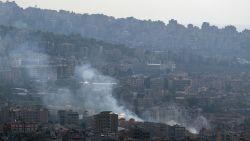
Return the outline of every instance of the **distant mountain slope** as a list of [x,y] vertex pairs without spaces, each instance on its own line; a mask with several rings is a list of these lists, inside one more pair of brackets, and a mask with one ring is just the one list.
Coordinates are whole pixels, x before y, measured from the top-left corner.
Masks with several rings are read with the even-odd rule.
[[208,22],[203,24],[201,29],[190,24],[186,27],[178,23],[174,20],[169,21],[169,24],[167,25],[160,21],[146,21],[138,20],[132,17],[124,19],[117,19],[103,15],[76,14],[65,11],[44,10],[36,8],[31,8],[23,9],[19,7],[13,2],[8,2],[4,3],[0,2],[0,24],[10,26],[14,26],[20,28],[26,28],[65,34],[78,33],[85,37],[98,39],[114,43],[121,43],[133,47],[141,47],[156,50],[166,50],[179,51],[184,49],[206,57],[211,57],[219,59],[232,58],[250,58],[250,30],[245,30],[242,32],[238,32],[234,26],[226,26],[225,28],[221,29],[215,26],[210,26]]
[[[31,55],[42,54],[40,55],[45,55],[54,60],[57,58],[74,58],[80,62],[84,62],[96,64],[97,63],[113,63],[115,64],[125,60],[137,59],[134,54],[134,49],[123,46],[125,45],[107,43],[103,41],[99,41],[95,39],[82,38],[79,34],[72,34],[68,36],[61,34],[55,34],[51,32],[44,32],[25,29],[20,29],[13,27],[9,27],[0,25],[0,69],[8,66],[12,63],[14,63],[9,60],[19,58],[26,58]],[[12,55],[15,54],[15,56]]]

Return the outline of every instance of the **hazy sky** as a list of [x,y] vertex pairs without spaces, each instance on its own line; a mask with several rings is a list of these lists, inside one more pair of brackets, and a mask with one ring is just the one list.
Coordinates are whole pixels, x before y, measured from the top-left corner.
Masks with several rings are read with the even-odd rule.
[[200,25],[203,21],[207,21],[212,24],[221,25],[227,25],[229,24],[236,25],[241,28],[244,27],[250,27],[250,0],[15,0],[21,7],[36,6],[42,8],[51,9],[55,9],[57,10],[62,9],[72,11],[79,13],[102,13],[110,16],[121,17],[127,17],[132,16],[140,19],[144,19],[161,20],[165,22],[173,18],[178,20],[182,24],[192,23],[198,25]]

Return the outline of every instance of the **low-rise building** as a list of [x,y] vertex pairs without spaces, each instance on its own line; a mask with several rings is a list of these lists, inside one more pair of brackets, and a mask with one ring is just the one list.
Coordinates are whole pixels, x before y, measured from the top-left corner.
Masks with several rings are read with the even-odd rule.
[[79,124],[79,113],[77,112],[71,111],[73,110],[67,110],[69,111],[65,110],[59,110],[58,113],[58,119],[60,124],[63,125],[75,125]]
[[44,108],[32,107],[27,108],[27,107],[5,107],[1,109],[1,121],[4,123],[24,122],[29,123],[33,123],[44,124],[48,123],[49,112],[48,109]]

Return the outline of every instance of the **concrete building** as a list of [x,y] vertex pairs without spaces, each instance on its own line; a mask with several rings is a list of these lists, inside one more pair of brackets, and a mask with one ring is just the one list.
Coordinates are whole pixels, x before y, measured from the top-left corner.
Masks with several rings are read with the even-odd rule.
[[112,133],[116,134],[118,130],[118,115],[114,113],[113,113],[110,111],[103,111],[105,112],[101,112],[101,113],[94,116],[94,122],[95,130],[97,133],[104,134],[114,134]]
[[191,79],[181,78],[173,78],[175,79],[170,79],[168,83],[168,86],[169,90],[177,92],[185,92],[189,90],[192,85],[192,81]]
[[60,80],[69,79],[73,77],[75,72],[76,60],[74,57],[69,57],[71,58],[61,58],[58,60],[57,61],[56,69],[57,75],[57,80]]
[[5,123],[21,122],[30,123],[44,124],[48,123],[48,119],[49,113],[48,109],[44,108],[39,108],[37,107],[33,108],[29,108],[11,107],[5,107],[1,109],[1,121]]
[[129,135],[129,139],[130,138],[137,140],[149,141],[150,139],[150,132],[144,130],[139,128],[133,128],[135,129],[130,129]]
[[57,79],[59,80],[68,79],[72,77],[73,77],[74,73],[74,66],[68,65],[61,65],[57,66]]
[[174,125],[176,126],[172,126],[170,129],[170,138],[174,140],[184,140],[186,136],[186,132],[185,127],[182,127],[178,125]]
[[36,132],[38,128],[38,124],[36,123],[32,123],[18,122],[14,122],[10,124],[12,134],[13,133],[32,133]]
[[133,75],[133,76],[129,78],[127,84],[128,82],[128,85],[132,86],[130,87],[143,88],[144,86],[144,76],[142,75]]
[[67,111],[68,110],[59,110],[58,113],[58,120],[61,125],[75,125],[79,124],[79,116],[78,112],[75,112],[71,110]]
[[163,90],[164,88],[164,79],[163,79],[159,77],[157,78],[151,78],[150,81],[150,89],[155,90],[153,91],[158,90]]

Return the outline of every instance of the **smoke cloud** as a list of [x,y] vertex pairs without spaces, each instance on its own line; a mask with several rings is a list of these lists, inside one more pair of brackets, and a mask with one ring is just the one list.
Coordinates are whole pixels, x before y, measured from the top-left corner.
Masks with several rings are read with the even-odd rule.
[[[142,119],[136,115],[125,107],[119,105],[117,101],[112,94],[117,82],[114,78],[104,75],[89,64],[80,65],[75,68],[74,79],[73,84],[78,86],[74,89],[69,86],[61,86],[56,84],[56,71],[51,65],[49,55],[43,52],[42,47],[38,47],[37,41],[23,41],[20,43],[13,43],[11,36],[3,38],[0,38],[0,53],[6,53],[4,57],[0,57],[1,64],[2,68],[4,65],[18,68],[24,70],[27,75],[27,79],[32,79],[36,90],[42,95],[42,104],[49,108],[56,109],[71,109],[77,111],[89,111],[90,115],[103,111],[112,111],[119,114],[124,115],[126,119],[134,118],[136,120],[142,121],[140,120],[165,123],[169,125],[179,124],[186,127],[191,133],[197,133],[202,127],[209,128],[209,123],[203,116],[199,114],[195,116],[191,115],[187,110],[172,103],[162,106],[163,108],[149,109],[142,114]],[[7,48],[9,46],[12,48]],[[158,114],[151,114],[156,113]]]
[[25,80],[25,82],[18,86],[26,88],[29,87],[34,90],[31,94],[38,94],[42,99],[42,104],[50,109],[71,109],[77,111],[89,111],[89,115],[104,111],[112,111],[119,114],[126,115],[127,119],[133,118],[137,120],[141,120],[135,114],[123,106],[119,106],[118,101],[112,96],[113,90],[117,83],[115,79],[111,77],[103,75],[102,73],[95,69],[89,64],[80,65],[75,67],[75,74],[71,80],[61,80],[69,86],[62,85],[58,85],[58,81],[62,81],[57,79],[57,74],[56,69],[58,65],[61,65],[59,60],[67,58],[57,57],[53,56],[53,58],[46,53],[43,46],[39,45],[39,43],[42,40],[38,37],[29,39],[23,39],[18,42],[14,42],[11,35],[7,35],[3,38],[2,36],[0,39],[0,49],[1,53],[6,52],[5,57],[0,57],[1,64],[5,63],[4,65],[9,67],[10,69],[14,68],[20,71],[21,78],[17,79],[16,82],[19,82],[19,80]]
[[199,113],[196,112],[191,114],[189,110],[174,103],[168,103],[164,105],[163,105],[160,107],[154,107],[145,111],[142,115],[145,120],[147,121],[164,123],[172,126],[177,124],[183,126],[192,133],[197,134],[203,128],[210,128],[210,125],[206,118]]
[[89,111],[89,113],[98,113],[102,111],[112,111],[119,114],[125,114],[127,119],[133,118],[137,120],[142,120],[137,117],[134,113],[123,107],[118,104],[116,99],[112,95],[113,89],[116,84],[116,80],[111,77],[103,75],[102,73],[95,69],[89,64],[85,65],[80,66],[76,66],[75,77],[78,81],[80,85],[79,89],[74,92],[67,88],[61,88],[57,89],[57,91],[53,93],[49,93],[44,96],[44,104],[54,108],[68,109],[72,109],[78,111],[83,110]]
[[127,119],[133,118],[137,120],[141,120],[136,115],[124,107],[118,105],[117,101],[112,95],[113,89],[116,85],[117,83],[115,79],[111,77],[103,75],[103,74],[92,67],[88,64],[89,65],[84,65],[76,68],[76,76],[80,76],[82,87],[81,85],[80,92],[84,100],[83,104],[87,109],[91,109],[97,111],[97,112],[104,111],[112,111],[119,114],[125,114]]

